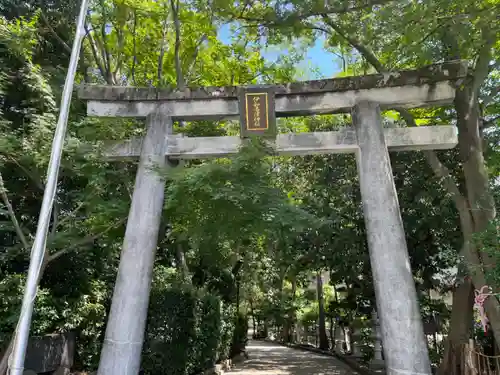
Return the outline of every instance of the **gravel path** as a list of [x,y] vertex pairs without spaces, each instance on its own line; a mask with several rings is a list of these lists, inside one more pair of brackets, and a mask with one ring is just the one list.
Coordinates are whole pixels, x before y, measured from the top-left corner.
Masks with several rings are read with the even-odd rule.
[[333,357],[325,356],[305,351],[290,348],[270,343],[258,341],[249,341],[247,348],[249,359],[244,362],[240,363],[232,370],[225,374],[254,375],[358,375],[358,373],[351,369],[342,362]]

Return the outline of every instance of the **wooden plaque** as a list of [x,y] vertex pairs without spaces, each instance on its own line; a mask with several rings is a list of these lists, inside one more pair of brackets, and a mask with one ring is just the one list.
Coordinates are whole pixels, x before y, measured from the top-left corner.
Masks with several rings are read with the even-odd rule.
[[265,88],[241,88],[239,95],[239,104],[241,131],[241,137],[244,138],[254,135],[272,137],[276,137],[276,122],[275,109],[274,90]]

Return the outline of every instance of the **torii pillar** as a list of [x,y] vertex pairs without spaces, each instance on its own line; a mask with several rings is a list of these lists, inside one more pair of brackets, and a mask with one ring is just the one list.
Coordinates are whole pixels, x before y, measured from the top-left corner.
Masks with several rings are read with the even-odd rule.
[[431,370],[426,340],[424,334],[417,294],[411,268],[402,219],[388,151],[385,141],[379,104],[364,101],[356,104],[352,113],[353,123],[357,132],[359,149],[356,155],[366,229],[377,304],[380,315],[383,347],[386,360],[387,375],[398,375],[405,374],[412,375],[431,374]]
[[140,157],[121,255],[105,336],[98,369],[98,375],[130,375],[139,373],[142,348],[143,344],[155,255],[164,201],[165,181],[157,172],[156,168],[166,168],[171,162],[165,157],[168,139],[172,134],[172,118],[157,110],[146,117],[146,134],[141,148]]

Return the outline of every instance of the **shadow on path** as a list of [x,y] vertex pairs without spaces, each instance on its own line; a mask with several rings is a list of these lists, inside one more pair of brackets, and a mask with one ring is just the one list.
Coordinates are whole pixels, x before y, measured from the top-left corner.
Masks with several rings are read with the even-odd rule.
[[249,341],[247,348],[249,359],[244,362],[237,365],[238,366],[226,374],[251,375],[354,375],[358,375],[358,373],[351,369],[345,364],[334,357],[324,356],[309,352],[294,349],[270,343],[258,341]]

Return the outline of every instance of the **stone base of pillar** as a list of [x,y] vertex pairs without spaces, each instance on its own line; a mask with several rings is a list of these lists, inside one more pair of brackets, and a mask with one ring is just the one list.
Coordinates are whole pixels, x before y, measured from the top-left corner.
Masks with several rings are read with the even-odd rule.
[[351,356],[360,358],[363,357],[363,354],[360,348],[355,344],[352,351]]
[[335,342],[334,351],[340,354],[342,354],[344,352],[344,348],[345,342],[343,341],[338,340]]
[[385,367],[385,361],[382,359],[374,359],[370,360],[370,366],[375,368],[384,367]]
[[345,351],[346,343],[346,339],[344,330],[340,326],[336,326],[334,332],[334,351],[340,354],[343,354],[346,350]]
[[359,321],[355,321],[354,324],[353,330],[352,337],[351,355],[355,357],[362,357],[363,353],[361,349],[363,344],[362,340],[361,325],[362,323]]
[[361,357],[363,356],[362,347],[362,342],[355,336],[354,335],[352,344],[351,355],[354,357]]

